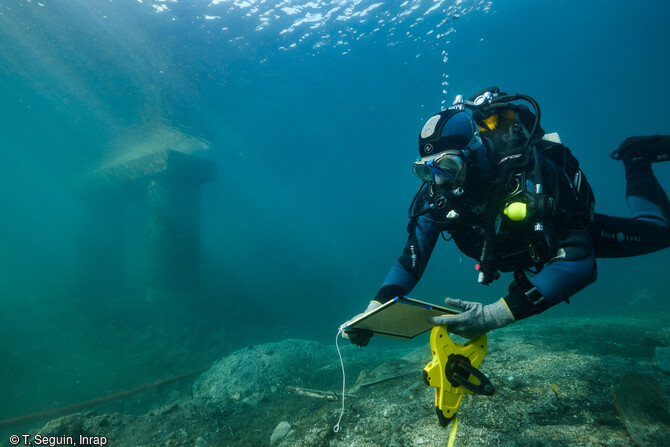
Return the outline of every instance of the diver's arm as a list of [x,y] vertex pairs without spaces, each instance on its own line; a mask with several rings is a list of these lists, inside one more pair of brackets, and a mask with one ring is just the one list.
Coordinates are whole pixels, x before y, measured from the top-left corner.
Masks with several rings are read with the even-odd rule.
[[596,266],[594,253],[592,252],[580,259],[555,261],[549,264],[545,268],[532,278],[528,278],[522,273],[515,273],[515,279],[509,287],[509,294],[503,299],[517,321],[542,312],[549,308],[567,299],[595,280],[596,276]]
[[424,272],[440,233],[436,222],[425,214],[411,220],[408,226],[409,237],[402,254],[391,268],[385,279],[374,300],[382,304],[398,296],[407,295],[416,285]]

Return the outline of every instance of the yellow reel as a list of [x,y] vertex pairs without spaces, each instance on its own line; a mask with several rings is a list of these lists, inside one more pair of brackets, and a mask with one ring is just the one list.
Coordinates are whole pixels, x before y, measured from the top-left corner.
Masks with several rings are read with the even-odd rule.
[[493,386],[486,376],[477,369],[483,360],[486,353],[487,343],[486,334],[482,335],[463,344],[453,342],[449,335],[445,326],[436,326],[431,330],[430,343],[433,359],[423,370],[424,381],[436,391],[435,403],[438,420],[442,426],[448,425],[452,417],[456,415],[464,394],[475,394],[492,395],[495,391]]

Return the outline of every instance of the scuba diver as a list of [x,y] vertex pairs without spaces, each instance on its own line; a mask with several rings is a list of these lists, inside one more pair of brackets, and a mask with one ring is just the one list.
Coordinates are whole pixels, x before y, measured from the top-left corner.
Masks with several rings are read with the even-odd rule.
[[[547,134],[540,125],[540,110],[536,101],[526,95],[502,93],[496,86],[475,93],[467,102],[460,94],[452,106],[428,119],[419,135],[419,158],[412,170],[423,181],[409,209],[408,240],[402,254],[391,268],[376,296],[364,312],[368,312],[397,297],[408,295],[421,278],[439,237],[454,241],[461,252],[478,261],[479,281],[486,286],[500,277],[500,272],[514,272],[507,296],[491,304],[446,298],[446,304],[460,310],[460,314],[430,318],[430,323],[447,326],[447,331],[469,339],[540,313],[570,297],[594,281],[597,275],[596,258],[625,257],[654,252],[670,246],[670,203],[652,170],[652,163],[670,159],[670,136],[644,136],[627,138],[611,156],[624,162],[626,180],[626,199],[631,218],[612,217],[594,212],[595,200],[589,184],[576,159],[555,133]],[[344,331],[344,337],[359,346],[367,345],[372,335],[367,329],[352,328]],[[532,110],[519,102],[531,104]]]

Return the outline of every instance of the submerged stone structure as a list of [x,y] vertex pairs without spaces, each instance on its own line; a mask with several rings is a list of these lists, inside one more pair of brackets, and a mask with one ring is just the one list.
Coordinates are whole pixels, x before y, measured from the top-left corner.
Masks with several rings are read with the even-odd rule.
[[[146,298],[151,301],[168,297],[193,297],[199,293],[200,253],[201,240],[200,231],[201,185],[213,181],[216,177],[215,162],[172,150],[158,150],[135,157],[130,156],[105,165],[90,174],[85,183],[85,194],[96,209],[97,222],[106,234],[97,236],[104,242],[88,242],[101,247],[105,253],[103,263],[108,265],[107,272],[122,282],[126,276],[138,277],[138,273],[128,271],[141,264],[146,288]],[[128,205],[127,197],[136,198],[134,207]],[[133,258],[129,270],[127,258]],[[135,258],[141,258],[142,262],[135,262]]]

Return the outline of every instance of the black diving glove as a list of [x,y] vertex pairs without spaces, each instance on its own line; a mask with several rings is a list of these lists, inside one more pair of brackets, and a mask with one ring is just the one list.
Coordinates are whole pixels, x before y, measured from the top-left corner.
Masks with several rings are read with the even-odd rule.
[[642,136],[630,137],[624,140],[616,151],[612,153],[611,158],[618,160],[624,160],[638,158],[642,158],[654,162],[670,160],[670,136],[666,135],[653,135],[651,136]]
[[447,325],[447,331],[468,339],[473,339],[494,329],[504,327],[516,321],[503,298],[493,304],[483,305],[482,303],[458,300],[459,299],[445,298],[445,304],[463,311],[459,314],[436,317],[431,317],[428,321],[436,325]]
[[349,340],[351,343],[361,347],[367,346],[369,342],[373,335],[372,331],[365,329],[353,328],[347,330],[343,332],[343,337]]
[[[353,344],[357,345],[361,347],[367,346],[370,340],[373,335],[373,332],[366,329],[352,328],[343,331],[343,337],[348,340]],[[379,302],[372,300],[364,312],[357,315],[350,320],[351,321],[381,306]]]

